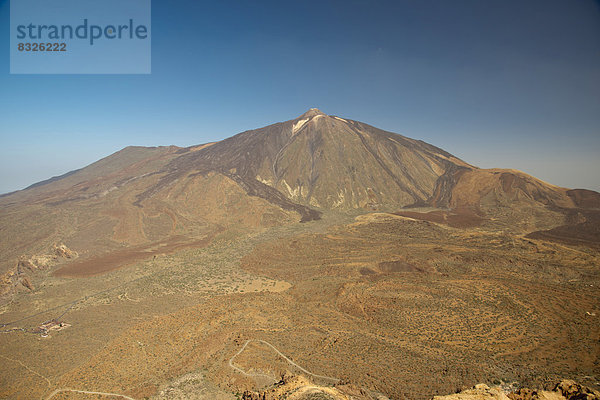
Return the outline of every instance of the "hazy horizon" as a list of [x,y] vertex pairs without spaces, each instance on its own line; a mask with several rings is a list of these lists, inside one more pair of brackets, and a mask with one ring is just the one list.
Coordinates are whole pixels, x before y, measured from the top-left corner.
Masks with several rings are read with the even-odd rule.
[[[466,1],[381,2],[367,5],[358,1],[296,4],[222,2],[208,6],[190,1],[152,5],[152,75],[10,75],[7,29],[0,42],[4,62],[0,73],[1,135],[0,193],[7,193],[85,166],[128,145],[154,146],[165,145],[189,146],[222,139],[247,130],[298,117],[311,106],[329,114],[342,116],[433,144],[480,168],[516,168],[557,186],[600,190],[600,132],[600,4],[592,0],[576,2],[556,1],[494,1],[490,2]],[[0,0],[0,25],[9,26],[9,1]]]

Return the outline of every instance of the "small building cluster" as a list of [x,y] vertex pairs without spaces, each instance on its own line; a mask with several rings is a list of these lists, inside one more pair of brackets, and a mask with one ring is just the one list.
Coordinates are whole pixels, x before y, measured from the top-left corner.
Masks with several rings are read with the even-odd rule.
[[53,319],[43,323],[36,329],[35,333],[40,333],[42,337],[48,337],[49,332],[52,331],[58,331],[70,326],[70,325],[63,322],[61,322],[55,319]]

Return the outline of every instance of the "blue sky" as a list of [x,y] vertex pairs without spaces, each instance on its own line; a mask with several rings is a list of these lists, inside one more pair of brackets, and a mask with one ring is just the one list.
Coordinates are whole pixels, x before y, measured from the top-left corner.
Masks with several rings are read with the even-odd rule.
[[600,2],[588,0],[520,0],[302,1],[242,1],[154,0],[152,6],[152,75],[9,75],[9,1],[0,0],[0,192],[8,192],[85,165],[129,145],[192,145],[221,139],[246,130],[294,118],[313,106],[327,113],[355,119],[439,146],[477,166],[520,169],[558,186],[600,189]]

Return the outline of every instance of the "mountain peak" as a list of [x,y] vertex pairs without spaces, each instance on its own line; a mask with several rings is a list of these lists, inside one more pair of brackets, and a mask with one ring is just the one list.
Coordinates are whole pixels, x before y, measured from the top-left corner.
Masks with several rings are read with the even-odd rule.
[[310,109],[300,116],[299,118],[308,118],[313,117],[317,115],[324,115],[326,114],[316,108],[310,108]]

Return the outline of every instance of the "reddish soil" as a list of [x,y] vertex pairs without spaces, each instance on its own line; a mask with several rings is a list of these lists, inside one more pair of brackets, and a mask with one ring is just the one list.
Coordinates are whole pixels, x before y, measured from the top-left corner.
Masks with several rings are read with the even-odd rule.
[[360,269],[360,273],[363,275],[375,275],[378,273],[370,268],[364,267]]
[[575,222],[560,226],[549,230],[532,232],[525,237],[546,240],[573,245],[580,245],[593,248],[600,248],[600,211],[592,210],[580,210],[576,213],[570,213],[575,215],[567,215],[567,218]]
[[423,272],[423,269],[420,268],[401,260],[397,260],[393,261],[389,261],[377,263],[379,268],[382,272]]
[[575,203],[578,207],[585,208],[600,209],[600,193],[589,190],[581,189],[575,189],[573,190],[568,190],[567,194]]
[[135,246],[76,261],[68,264],[57,270],[52,275],[62,277],[80,278],[100,275],[125,266],[144,260],[148,259],[156,255],[170,253],[187,248],[200,248],[208,246],[212,240],[220,231],[215,231],[203,239],[195,240],[181,236],[176,236],[172,237],[167,240],[144,245]]

